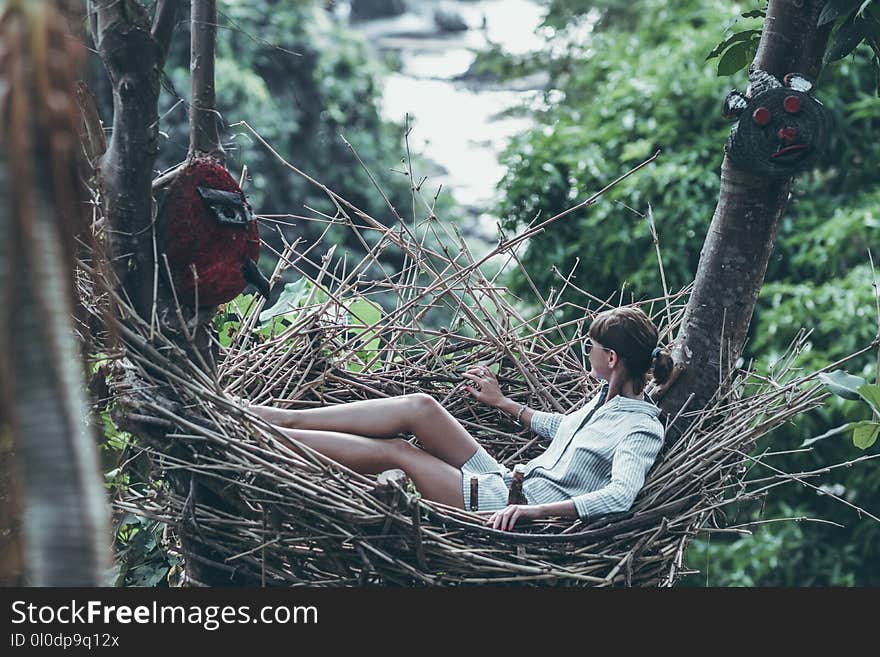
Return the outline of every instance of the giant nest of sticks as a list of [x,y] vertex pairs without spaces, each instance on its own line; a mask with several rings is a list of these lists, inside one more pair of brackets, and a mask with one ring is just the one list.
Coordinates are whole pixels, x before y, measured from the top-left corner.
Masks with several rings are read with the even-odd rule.
[[[663,448],[630,512],[588,522],[554,519],[519,525],[510,533],[486,527],[486,516],[425,500],[410,484],[357,474],[305,446],[287,440],[272,426],[243,409],[236,396],[292,409],[419,392],[434,396],[501,462],[509,466],[535,457],[546,447],[542,439],[461,391],[463,369],[478,363],[494,364],[506,395],[535,409],[565,413],[578,409],[597,389],[587,370],[580,340],[595,313],[623,301],[597,299],[560,273],[558,289],[518,300],[501,283],[511,268],[523,268],[517,254],[550,221],[501,240],[481,256],[474,254],[454,227],[435,218],[428,198],[422,224],[399,220],[388,228],[324,187],[333,209],[307,218],[326,222],[329,230],[315,243],[283,243],[273,281],[291,280],[280,303],[268,310],[257,296],[221,308],[213,341],[216,370],[179,334],[159,330],[160,322],[139,319],[113,285],[96,286],[97,257],[80,261],[78,288],[83,304],[116,341],[102,346],[112,362],[104,366],[116,421],[136,435],[130,450],[141,450],[151,463],[150,486],[131,486],[117,495],[116,508],[168,522],[166,535],[173,550],[183,536],[183,556],[211,566],[235,584],[281,586],[417,585],[642,586],[672,585],[689,570],[682,557],[691,538],[704,531],[731,531],[724,509],[758,498],[787,478],[784,472],[746,481],[755,441],[796,415],[821,403],[824,395],[814,376],[801,376],[791,367],[804,342],[795,342],[769,377],[738,369],[706,408],[667,419],[682,427],[678,438]],[[664,343],[675,334],[687,299],[687,289],[639,304],[659,326]],[[352,230],[368,254],[354,265],[328,238]],[[558,321],[563,289],[582,298],[573,322]],[[399,264],[393,270],[384,263],[391,253]],[[265,230],[280,218],[261,217]]]

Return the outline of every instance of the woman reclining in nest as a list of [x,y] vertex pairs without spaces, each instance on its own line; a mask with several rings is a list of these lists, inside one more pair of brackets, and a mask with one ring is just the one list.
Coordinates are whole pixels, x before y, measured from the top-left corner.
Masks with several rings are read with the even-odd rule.
[[[526,504],[507,504],[513,473],[495,460],[441,404],[427,394],[412,394],[383,399],[364,400],[315,409],[291,410],[255,405],[248,409],[280,428],[281,432],[361,474],[376,474],[396,467],[406,472],[424,498],[459,508],[493,512],[486,522],[499,530],[511,530],[521,518],[578,517],[582,520],[629,510],[664,441],[664,429],[658,418],[659,408],[643,393],[650,370],[656,383],[665,383],[672,370],[672,358],[657,347],[658,329],[641,310],[625,306],[600,313],[593,321],[585,344],[593,376],[603,381],[600,391],[581,409],[566,415],[536,411],[504,397],[493,374],[484,366],[471,367],[463,376],[472,383],[464,388],[479,401],[514,416],[518,422],[552,441],[541,455],[525,464],[522,489]],[[414,434],[423,450],[400,438],[375,440],[401,434]],[[476,477],[477,503],[471,506],[471,479]]]

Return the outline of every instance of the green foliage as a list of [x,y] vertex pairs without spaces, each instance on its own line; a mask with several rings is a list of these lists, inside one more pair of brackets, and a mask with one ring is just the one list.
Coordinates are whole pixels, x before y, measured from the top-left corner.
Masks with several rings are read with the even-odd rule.
[[861,377],[854,377],[843,371],[840,370],[819,376],[829,391],[840,397],[850,400],[863,400],[869,407],[874,415],[874,419],[852,422],[836,427],[817,437],[806,440],[802,446],[809,445],[834,435],[852,430],[852,442],[858,448],[864,450],[872,446],[876,441],[880,428],[880,422],[876,421],[880,414],[880,385],[867,384]]
[[[652,238],[645,222],[623,206],[644,211],[651,202],[663,250],[676,256],[663,259],[670,287],[676,289],[690,281],[696,269],[700,245],[718,193],[717,172],[728,127],[718,116],[718,108],[729,84],[707,73],[703,60],[714,44],[713,34],[670,15],[664,3],[650,1],[640,6],[649,25],[637,33],[610,31],[593,34],[584,62],[558,62],[559,73],[552,85],[564,91],[566,101],[540,117],[541,127],[516,139],[503,158],[509,172],[501,184],[504,198],[499,211],[509,229],[523,226],[539,213],[545,218],[577,203],[660,148],[661,158],[644,171],[622,183],[587,211],[571,215],[531,242],[524,259],[528,270],[537,273],[539,290],[552,287],[551,265],[568,272],[577,257],[581,262],[578,278],[598,296],[607,297],[626,282],[639,296],[661,294]],[[512,289],[524,295],[528,291],[524,281],[514,281]],[[657,36],[674,31],[677,38],[656,42]]]
[[[716,57],[719,59],[717,72],[718,76],[729,76],[749,66],[757,50],[761,34],[760,26],[735,32],[712,50],[706,58],[707,61]],[[763,18],[765,11],[757,10],[743,13],[740,17],[750,19]]]
[[368,363],[373,363],[370,369],[376,369],[382,365],[376,356],[381,342],[375,331],[368,330],[370,326],[378,325],[382,316],[382,308],[376,303],[364,298],[357,298],[346,305],[352,323],[363,324],[363,328],[359,327],[354,327],[349,331],[357,346],[356,350],[357,360],[347,363],[347,370],[355,372],[363,371]]
[[866,384],[863,378],[850,375],[842,370],[836,370],[832,372],[820,374],[819,378],[830,392],[846,399],[855,400],[859,399],[859,388]]
[[[180,566],[180,559],[165,549],[162,540],[165,524],[158,521],[126,513],[114,519],[114,551],[113,586],[167,586],[167,575],[172,568]],[[97,411],[97,419],[102,430],[102,441],[98,444],[106,487],[111,498],[115,499],[120,495],[132,490],[142,494],[157,485],[148,483],[150,466],[147,455],[138,449],[136,438],[126,431],[120,430],[113,420],[111,412],[112,404]],[[108,360],[104,354],[96,354],[91,360],[91,374],[107,376],[102,367]]]
[[[823,25],[834,22],[836,23],[823,59],[826,64],[842,59],[854,51],[860,43],[864,43],[872,49],[874,55],[873,62],[876,71],[880,74],[880,15],[880,11],[873,0],[829,0],[819,17],[818,24]],[[880,78],[878,80],[876,91],[880,96]]]
[[307,305],[323,303],[329,298],[327,292],[322,288],[313,284],[309,279],[303,277],[292,283],[287,283],[273,306],[262,311],[259,318],[261,323],[265,324],[274,318],[285,318],[290,321],[294,320],[299,309]]
[[[769,367],[796,336],[803,326],[813,330],[808,339],[809,350],[799,362],[802,367],[813,370],[821,369],[829,363],[848,355],[870,343],[876,332],[872,294],[870,286],[870,269],[867,264],[853,269],[844,276],[824,281],[805,280],[801,283],[767,282],[761,291],[751,330],[751,340],[747,350],[748,355],[756,359],[761,367]],[[862,375],[867,375],[871,361],[869,356],[864,356],[854,365]]]
[[[349,325],[348,331],[343,336],[351,354],[344,366],[351,372],[361,372],[368,363],[371,369],[378,369],[382,364],[378,357],[380,350],[380,340],[376,326],[382,320],[383,308],[374,301],[361,297],[337,299],[330,303],[330,295],[326,289],[302,276],[297,282],[287,283],[273,306],[261,311],[257,322],[251,322],[250,318],[256,307],[253,301],[253,295],[241,295],[221,308],[213,321],[223,347],[229,347],[238,336],[242,325],[253,325],[251,337],[255,342],[260,343],[281,333],[298,322],[304,310],[312,312],[320,306],[327,320],[335,325]],[[331,349],[325,348],[325,355],[331,355]],[[294,340],[297,336],[291,335],[288,341]]]
[[[878,75],[877,93],[880,94],[880,22],[877,18],[878,12],[873,0],[829,0],[823,8],[816,25],[824,26],[834,22],[833,31],[823,59],[825,64],[837,61],[852,53],[859,44],[864,43],[872,49],[874,54],[873,62],[874,68]],[[761,29],[748,29],[735,33],[727,38],[712,50],[707,59],[719,57],[718,76],[727,76],[747,68],[751,63],[757,50]],[[745,18],[756,18],[765,16],[765,10],[754,10],[741,15]]]
[[182,564],[180,557],[170,553],[163,548],[163,533],[166,527],[164,523],[127,513],[118,524],[116,532],[116,559],[117,571],[116,586],[139,586],[146,587],[167,586],[169,573],[175,568],[180,569]]
[[[835,551],[828,551],[825,546],[839,542],[834,538],[845,532],[839,528],[807,522],[788,520],[758,526],[753,534],[731,538],[716,534],[694,540],[687,551],[686,566],[702,572],[682,578],[681,585],[687,587],[814,586],[853,586],[859,583],[856,573],[865,556],[855,545],[848,544]],[[794,509],[783,503],[778,510],[781,517],[792,518],[804,518],[805,509]]]

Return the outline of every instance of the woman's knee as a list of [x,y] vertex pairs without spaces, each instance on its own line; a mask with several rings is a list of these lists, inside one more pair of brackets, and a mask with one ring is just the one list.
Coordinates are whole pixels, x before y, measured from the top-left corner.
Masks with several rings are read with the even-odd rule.
[[413,412],[413,416],[417,419],[424,417],[443,409],[441,405],[436,399],[425,393],[414,393],[407,396],[407,400]]

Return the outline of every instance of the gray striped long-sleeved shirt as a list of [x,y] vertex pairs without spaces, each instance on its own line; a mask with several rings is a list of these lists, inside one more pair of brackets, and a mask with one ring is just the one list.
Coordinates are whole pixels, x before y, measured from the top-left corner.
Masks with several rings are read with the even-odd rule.
[[535,433],[553,439],[544,453],[526,464],[522,489],[531,504],[550,503],[572,499],[581,519],[586,520],[607,514],[627,511],[635,499],[664,442],[664,428],[658,418],[660,409],[651,402],[631,399],[618,395],[606,403],[608,383],[604,382],[599,393],[582,408],[569,414],[534,412],[530,426]]

